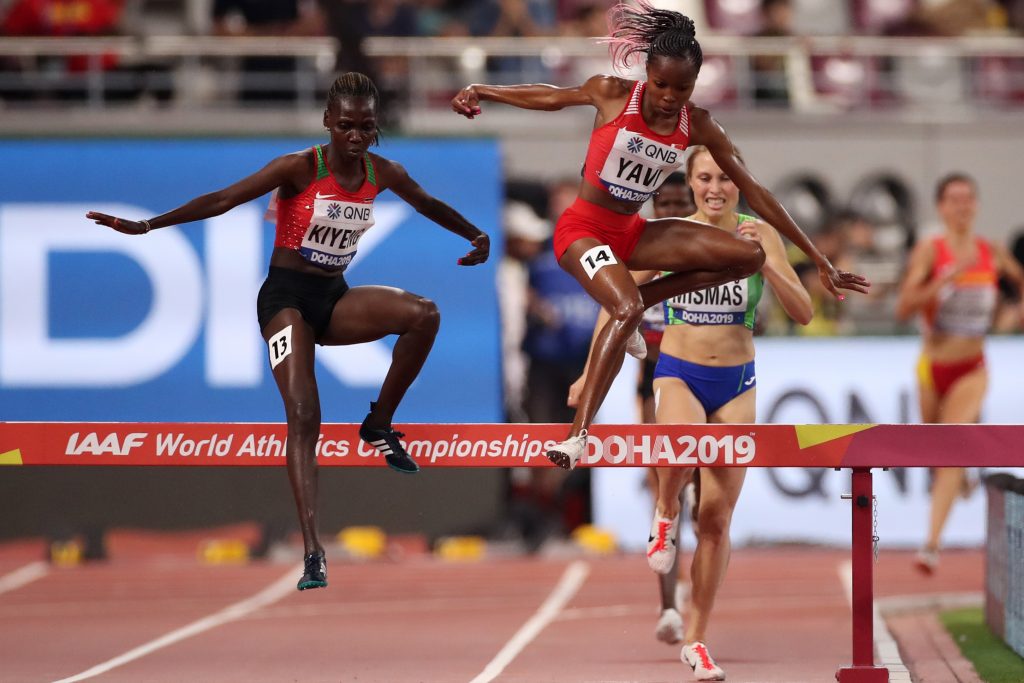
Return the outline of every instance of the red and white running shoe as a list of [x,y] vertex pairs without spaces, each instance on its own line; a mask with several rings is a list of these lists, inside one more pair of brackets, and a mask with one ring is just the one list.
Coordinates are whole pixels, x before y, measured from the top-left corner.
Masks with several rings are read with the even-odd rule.
[[725,681],[725,673],[712,659],[704,643],[697,641],[683,646],[681,652],[681,660],[692,668],[696,679],[702,681]]
[[546,454],[549,460],[557,466],[566,469],[573,470],[579,461],[587,452],[587,430],[581,430],[577,436],[571,437],[565,441],[555,444],[548,450]]
[[939,560],[939,555],[937,551],[923,548],[916,553],[913,564],[918,571],[927,576],[933,575],[938,568]]
[[673,518],[662,517],[655,514],[647,546],[647,560],[651,569],[659,574],[667,574],[671,569],[676,558],[676,538],[679,519],[678,515]]

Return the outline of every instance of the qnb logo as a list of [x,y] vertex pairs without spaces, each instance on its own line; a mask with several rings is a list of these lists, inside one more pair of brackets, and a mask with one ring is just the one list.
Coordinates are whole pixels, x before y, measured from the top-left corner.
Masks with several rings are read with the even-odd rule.
[[634,136],[627,143],[627,147],[628,151],[635,154],[641,151],[643,145],[644,139],[638,136]]
[[117,433],[109,433],[102,436],[96,432],[88,432],[82,435],[77,431],[70,436],[64,453],[69,456],[90,455],[107,455],[126,456],[130,455],[132,449],[143,445],[148,434],[137,432],[126,433],[122,440]]
[[341,215],[341,209],[340,205],[336,203],[331,203],[327,210],[327,215],[332,219],[338,219]]
[[[147,207],[108,203],[87,204],[41,203],[0,203],[0,388],[114,388],[134,386],[159,379],[199,356],[206,385],[215,388],[248,388],[261,386],[267,362],[266,347],[256,330],[254,302],[266,274],[265,227],[258,201],[239,207],[202,225],[156,231],[144,237],[132,238],[89,224],[83,216],[88,209],[121,216],[151,215],[156,212]],[[318,353],[318,362],[343,383],[352,386],[376,386],[384,379],[392,352],[385,342],[377,342]],[[104,289],[100,269],[85,263],[111,265],[140,273],[135,283],[150,291],[138,319],[118,318],[118,292]],[[412,211],[400,202],[380,202],[375,208],[377,226],[358,242],[360,259],[375,250]],[[54,300],[57,283],[71,281],[107,311],[98,324],[91,310],[62,311]],[[353,247],[364,229],[323,229],[324,239]],[[55,255],[74,254],[74,268],[57,272]],[[372,207],[354,206],[351,215],[365,217]]]
[[627,437],[613,436],[602,439],[588,435],[588,452],[584,459],[587,464],[605,463],[619,465],[747,465],[756,458],[756,442],[752,433],[740,435],[727,434],[720,437],[705,435],[699,437],[684,435],[673,440],[666,436],[655,436]]

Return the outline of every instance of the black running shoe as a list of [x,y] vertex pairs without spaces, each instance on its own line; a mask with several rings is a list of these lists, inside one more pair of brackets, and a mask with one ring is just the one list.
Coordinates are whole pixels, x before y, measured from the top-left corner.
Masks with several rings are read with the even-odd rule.
[[390,428],[386,429],[376,429],[368,427],[366,422],[370,417],[369,413],[361,426],[359,432],[359,437],[384,455],[388,466],[397,471],[405,473],[415,473],[419,471],[419,467],[402,446],[399,439],[404,436],[404,433],[396,431]]
[[359,431],[360,437],[378,451],[384,455],[388,466],[397,471],[405,473],[416,473],[420,469],[416,462],[411,458],[402,446],[399,440],[405,434],[391,429],[375,429],[367,427],[364,422]]
[[326,560],[323,551],[309,554],[304,557],[304,573],[297,586],[298,591],[309,589],[326,587],[328,585],[326,573],[327,575]]

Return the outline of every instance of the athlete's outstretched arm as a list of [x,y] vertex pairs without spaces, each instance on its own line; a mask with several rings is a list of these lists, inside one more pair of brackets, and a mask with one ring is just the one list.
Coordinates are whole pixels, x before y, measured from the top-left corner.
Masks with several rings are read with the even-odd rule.
[[261,196],[275,189],[289,184],[292,178],[310,165],[302,152],[277,158],[255,173],[223,189],[197,197],[175,209],[145,221],[135,221],[90,211],[85,215],[100,225],[107,226],[126,234],[143,234],[150,230],[204,219],[223,214],[235,207]]
[[425,191],[407,172],[401,165],[373,154],[374,164],[379,169],[380,189],[389,189],[415,209],[419,213],[452,232],[470,241],[474,248],[458,261],[459,265],[475,265],[485,262],[489,255],[489,237],[449,205]]
[[808,325],[813,317],[813,307],[810,296],[787,258],[785,247],[780,236],[776,230],[763,221],[740,223],[739,230],[743,236],[760,242],[767,256],[761,271],[782,308],[793,321],[801,325]]
[[864,277],[836,269],[797,225],[776,198],[754,178],[739,157],[735,147],[723,129],[706,110],[694,107],[691,113],[691,144],[700,144],[706,146],[719,167],[726,173],[743,193],[752,209],[805,253],[817,265],[822,283],[833,295],[840,296],[837,289],[846,289],[866,293],[870,284]]
[[583,85],[562,88],[545,84],[529,84],[502,86],[475,84],[463,88],[453,99],[451,104],[454,112],[471,119],[482,112],[480,102],[487,101],[502,103],[525,109],[547,111],[557,111],[569,106],[591,105],[600,109],[605,102],[628,95],[629,89],[628,82],[615,76],[600,75],[589,78]]

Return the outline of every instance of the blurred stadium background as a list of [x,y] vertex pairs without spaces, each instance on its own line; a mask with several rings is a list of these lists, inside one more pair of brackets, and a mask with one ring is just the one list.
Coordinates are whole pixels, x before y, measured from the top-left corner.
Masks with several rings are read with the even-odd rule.
[[[590,37],[603,34],[606,3],[587,0],[267,0],[0,0],[0,418],[7,420],[184,421],[281,421],[281,408],[257,335],[253,303],[273,244],[263,198],[225,216],[135,241],[96,228],[83,217],[88,208],[148,217],[250,173],[273,157],[321,141],[323,96],[338,71],[366,70],[381,87],[386,128],[380,151],[493,236],[494,259],[470,273],[453,265],[464,246],[390,197],[384,200],[349,281],[398,285],[438,300],[444,320],[431,360],[397,416],[400,422],[524,422],[523,394],[530,358],[523,352],[529,261],[546,240],[565,184],[577,180],[592,120],[590,110],[537,113],[491,105],[473,122],[451,114],[448,101],[469,82],[575,84],[610,67],[605,48]],[[815,287],[816,322],[804,330],[787,326],[766,296],[759,339],[759,414],[771,422],[912,422],[918,419],[912,374],[918,346],[915,326],[894,321],[895,292],[911,245],[939,228],[933,209],[933,183],[948,171],[965,171],[977,179],[981,198],[978,231],[1024,260],[1024,225],[1018,196],[1024,145],[1024,2],[987,0],[660,0],[694,18],[706,59],[693,102],[710,109],[740,147],[750,168],[836,263],[869,276],[874,292],[837,305]],[[431,537],[472,532],[535,550],[590,520],[614,530],[625,548],[637,547],[646,535],[650,504],[639,472],[597,471],[556,484],[557,511],[517,473],[482,468],[422,473],[414,483],[379,471],[324,471],[321,521],[328,531],[362,523]],[[65,535],[102,527],[187,528],[255,520],[286,535],[294,516],[284,472],[219,469],[104,470],[7,468],[0,480],[1,537]],[[736,545],[790,541],[826,544],[848,543],[846,475],[829,471],[751,471],[733,524]],[[326,422],[359,422],[378,385],[390,350],[383,342],[358,348],[321,350],[319,373]],[[1022,328],[1015,292],[1005,289],[989,350],[992,379],[983,417],[988,423],[1020,421]],[[927,517],[927,473],[895,469],[876,477],[881,544],[908,548],[921,543]],[[949,545],[980,547],[986,534],[983,487],[955,509],[945,534]],[[627,365],[599,418],[607,423],[636,421],[635,366]],[[763,6],[788,5],[788,13],[772,24]]]

